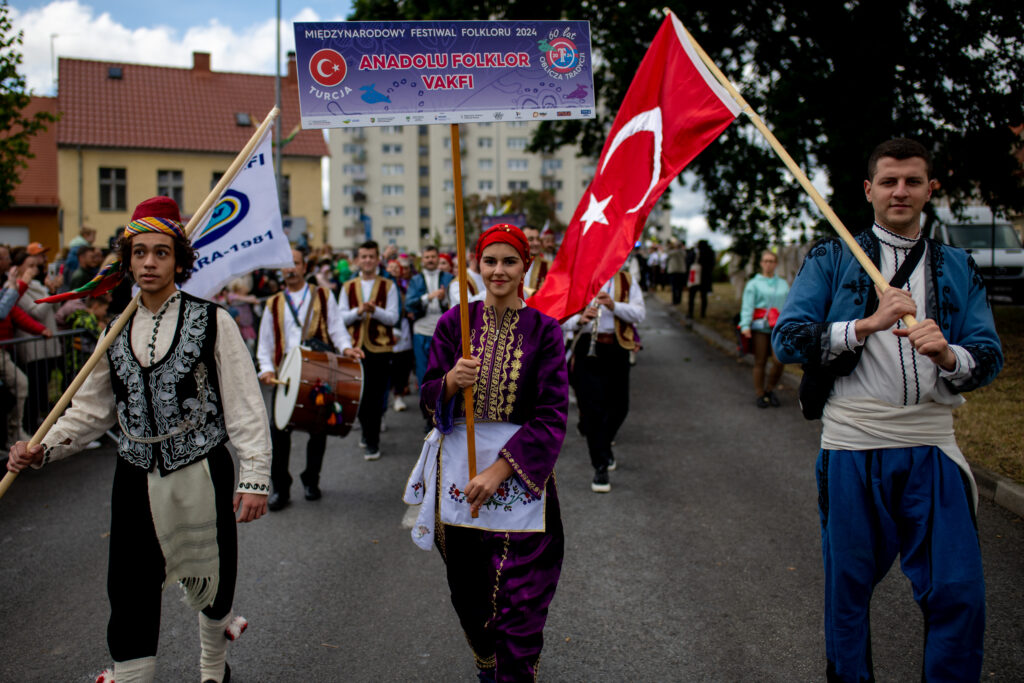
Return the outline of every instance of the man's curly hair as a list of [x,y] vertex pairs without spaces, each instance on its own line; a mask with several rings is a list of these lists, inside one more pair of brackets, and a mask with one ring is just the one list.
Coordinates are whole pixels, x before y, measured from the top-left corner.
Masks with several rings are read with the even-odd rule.
[[[174,277],[174,282],[179,285],[187,281],[191,276],[197,254],[190,242],[169,235],[174,245],[175,267],[182,267],[181,273],[175,270]],[[134,236],[127,237],[123,234],[118,242],[117,248],[121,264],[121,268],[127,278],[131,281],[135,281],[131,268],[131,242]]]

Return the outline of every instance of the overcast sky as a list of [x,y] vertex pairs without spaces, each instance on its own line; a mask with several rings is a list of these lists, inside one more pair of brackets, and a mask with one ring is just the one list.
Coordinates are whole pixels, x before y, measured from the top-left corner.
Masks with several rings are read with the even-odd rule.
[[[55,95],[55,57],[72,57],[184,67],[191,67],[193,51],[210,52],[213,70],[273,74],[275,66],[275,3],[232,0],[178,0],[158,3],[141,0],[108,0],[90,3],[73,0],[22,0],[10,9],[15,28],[24,32],[22,69],[34,94]],[[305,0],[301,2],[282,1],[282,65],[286,51],[294,49],[293,21],[338,21],[350,13],[350,0]],[[706,237],[719,249],[729,241],[726,237],[709,232],[703,214],[703,196],[672,185],[672,223],[687,228],[689,244]]]

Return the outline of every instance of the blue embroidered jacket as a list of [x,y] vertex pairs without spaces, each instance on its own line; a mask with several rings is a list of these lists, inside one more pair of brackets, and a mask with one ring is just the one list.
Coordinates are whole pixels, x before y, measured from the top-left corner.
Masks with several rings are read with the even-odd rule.
[[[840,238],[828,238],[817,243],[807,255],[793,284],[772,336],[772,347],[782,363],[803,363],[811,367],[828,364],[835,375],[844,376],[851,374],[859,360],[863,346],[830,360],[825,359],[830,323],[867,318],[877,307],[877,295],[870,279]],[[961,346],[971,354],[976,364],[971,378],[956,385],[946,382],[952,392],[968,391],[990,383],[1002,368],[1003,355],[981,275],[973,259],[965,251],[928,239],[925,258],[926,277],[926,317],[935,320],[949,343]],[[879,261],[879,243],[872,230],[865,230],[856,236],[857,241],[876,265]]]

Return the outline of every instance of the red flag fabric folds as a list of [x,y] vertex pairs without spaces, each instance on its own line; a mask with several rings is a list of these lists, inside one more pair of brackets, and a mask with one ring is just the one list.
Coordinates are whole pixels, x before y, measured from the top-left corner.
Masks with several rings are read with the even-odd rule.
[[738,115],[740,108],[704,65],[675,15],[669,13],[644,56],[611,128],[599,160],[594,179],[585,192],[568,227],[562,245],[541,289],[528,300],[528,305],[560,320],[581,310],[623,264],[643,230],[647,216],[669,184],[695,156],[713,141]]

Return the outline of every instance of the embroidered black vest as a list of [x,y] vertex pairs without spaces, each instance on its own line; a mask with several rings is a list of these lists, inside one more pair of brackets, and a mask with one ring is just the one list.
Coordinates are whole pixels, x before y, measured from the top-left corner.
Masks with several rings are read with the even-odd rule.
[[134,319],[125,327],[108,349],[111,381],[121,433],[118,442],[119,455],[133,465],[148,471],[157,466],[162,476],[200,460],[227,440],[214,354],[217,329],[216,304],[182,293],[174,341],[165,356],[148,368],[141,367],[131,346],[131,329]]

